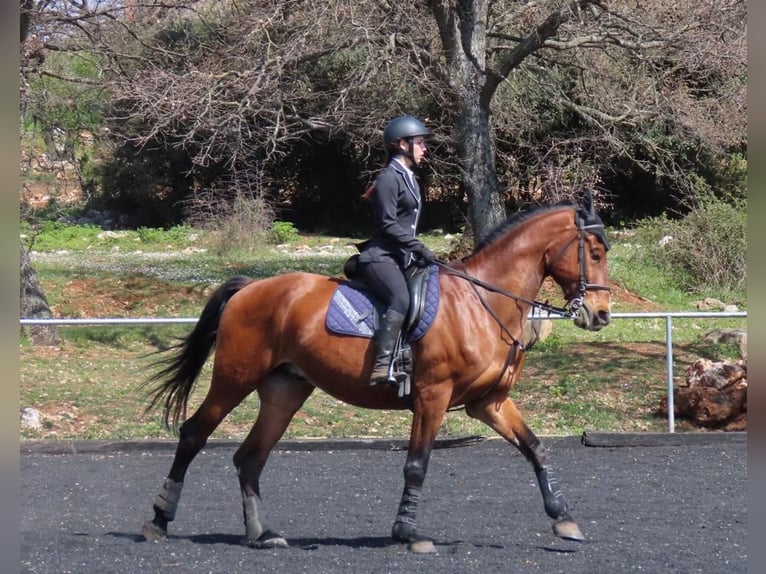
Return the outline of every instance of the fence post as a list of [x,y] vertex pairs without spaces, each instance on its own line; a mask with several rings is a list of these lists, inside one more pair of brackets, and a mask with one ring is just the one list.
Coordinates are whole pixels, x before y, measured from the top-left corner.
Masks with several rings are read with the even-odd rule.
[[668,392],[667,399],[668,421],[668,433],[674,433],[674,400],[673,367],[672,323],[672,317],[668,314],[666,317],[666,359],[667,381],[667,388]]

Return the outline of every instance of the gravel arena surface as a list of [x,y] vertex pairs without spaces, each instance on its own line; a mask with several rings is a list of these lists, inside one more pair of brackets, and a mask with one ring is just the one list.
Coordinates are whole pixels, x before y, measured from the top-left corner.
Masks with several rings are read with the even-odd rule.
[[402,469],[406,453],[401,444],[381,442],[281,443],[271,456],[261,479],[262,495],[269,526],[286,537],[289,548],[260,550],[245,547],[239,487],[231,459],[236,443],[209,443],[189,469],[175,522],[170,523],[168,539],[161,543],[146,543],[141,534],[142,523],[152,516],[151,505],[171,464],[175,443],[71,444],[21,443],[21,573],[222,573],[295,572],[410,573],[517,572],[607,574],[630,572],[655,573],[738,573],[747,571],[747,435],[742,433],[703,433],[688,441],[671,434],[654,441],[602,441],[600,446],[585,446],[581,437],[545,438],[549,459],[586,541],[581,543],[559,540],[553,534],[531,467],[517,451],[499,439],[445,444],[433,451],[419,511],[419,531],[435,540],[436,554],[415,554],[389,537],[403,485]]

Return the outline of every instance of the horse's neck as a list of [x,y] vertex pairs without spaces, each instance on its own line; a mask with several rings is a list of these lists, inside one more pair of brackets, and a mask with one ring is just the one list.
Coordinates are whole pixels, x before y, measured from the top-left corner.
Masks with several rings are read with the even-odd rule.
[[466,271],[471,275],[489,284],[529,300],[536,299],[545,277],[545,250],[556,238],[563,228],[566,214],[561,213],[562,225],[550,224],[549,218],[557,218],[558,212],[540,214],[521,223],[465,261]]
[[544,276],[543,265],[534,252],[518,249],[520,250],[499,254],[484,252],[466,262],[466,270],[468,274],[492,286],[514,294],[526,299],[534,299],[541,287]]

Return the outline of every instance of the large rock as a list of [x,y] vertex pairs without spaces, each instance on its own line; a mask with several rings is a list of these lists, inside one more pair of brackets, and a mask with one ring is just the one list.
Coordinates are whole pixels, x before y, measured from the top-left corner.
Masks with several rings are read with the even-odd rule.
[[[747,427],[747,369],[746,358],[735,362],[723,361],[714,362],[702,357],[686,368],[686,386],[674,388],[674,414],[676,418],[689,420],[695,426],[712,429],[728,431],[745,431]],[[662,398],[658,413],[667,417],[667,398]]]
[[739,350],[740,358],[747,358],[747,333],[746,329],[719,329],[710,331],[703,336],[703,341],[707,343],[717,344],[721,343],[736,346]]
[[39,411],[30,407],[28,407],[21,410],[21,427],[36,430],[40,430],[42,427],[41,419]]

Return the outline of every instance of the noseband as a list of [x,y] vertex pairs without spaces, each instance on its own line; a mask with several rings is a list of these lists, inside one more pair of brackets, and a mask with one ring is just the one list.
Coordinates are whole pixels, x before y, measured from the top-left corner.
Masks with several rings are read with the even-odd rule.
[[611,288],[606,285],[588,282],[586,274],[585,253],[585,234],[588,232],[595,234],[608,251],[610,245],[605,241],[604,230],[604,224],[600,222],[586,224],[585,219],[578,216],[577,219],[578,231],[577,235],[567,242],[550,261],[547,265],[546,270],[546,274],[550,275],[553,264],[561,257],[576,239],[578,242],[578,255],[579,273],[578,290],[577,295],[569,299],[567,303],[568,313],[570,316],[574,316],[584,304],[584,298],[587,291],[596,291],[603,290],[611,292]]

